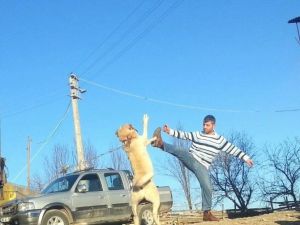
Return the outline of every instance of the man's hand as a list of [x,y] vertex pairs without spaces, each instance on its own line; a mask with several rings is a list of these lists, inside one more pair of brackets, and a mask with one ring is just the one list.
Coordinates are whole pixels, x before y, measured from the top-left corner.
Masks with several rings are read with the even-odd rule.
[[163,127],[163,131],[167,133],[168,135],[170,133],[170,129],[168,125],[166,123]]
[[246,162],[248,166],[248,167],[252,167],[254,164],[252,160],[250,159],[249,158]]

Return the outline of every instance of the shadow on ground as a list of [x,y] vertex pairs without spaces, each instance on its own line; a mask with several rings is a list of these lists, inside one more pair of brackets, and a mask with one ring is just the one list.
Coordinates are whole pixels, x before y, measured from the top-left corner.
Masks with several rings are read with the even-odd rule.
[[300,225],[300,220],[298,221],[276,221],[274,222],[280,225]]

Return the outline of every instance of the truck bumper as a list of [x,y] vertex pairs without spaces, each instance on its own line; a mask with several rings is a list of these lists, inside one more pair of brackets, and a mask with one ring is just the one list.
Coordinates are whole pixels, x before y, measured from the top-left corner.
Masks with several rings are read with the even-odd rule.
[[38,224],[38,220],[41,210],[31,210],[33,211],[23,212],[21,214],[21,212],[11,217],[11,219],[9,223],[7,224],[14,225],[36,225]]

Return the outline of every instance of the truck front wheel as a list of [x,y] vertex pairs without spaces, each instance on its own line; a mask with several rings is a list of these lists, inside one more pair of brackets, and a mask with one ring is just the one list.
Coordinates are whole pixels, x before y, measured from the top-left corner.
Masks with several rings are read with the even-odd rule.
[[41,225],[69,225],[69,221],[67,215],[63,212],[59,210],[50,210],[46,212],[42,220],[42,221]]
[[138,214],[139,220],[141,225],[154,225],[155,223],[153,217],[152,206],[149,204],[148,204],[141,206],[141,208],[139,210]]

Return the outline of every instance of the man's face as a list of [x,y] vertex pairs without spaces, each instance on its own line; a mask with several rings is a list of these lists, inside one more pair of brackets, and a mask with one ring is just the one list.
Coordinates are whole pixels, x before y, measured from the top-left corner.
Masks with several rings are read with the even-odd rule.
[[214,132],[215,125],[212,121],[208,121],[204,123],[203,124],[203,130],[205,134],[213,134]]

